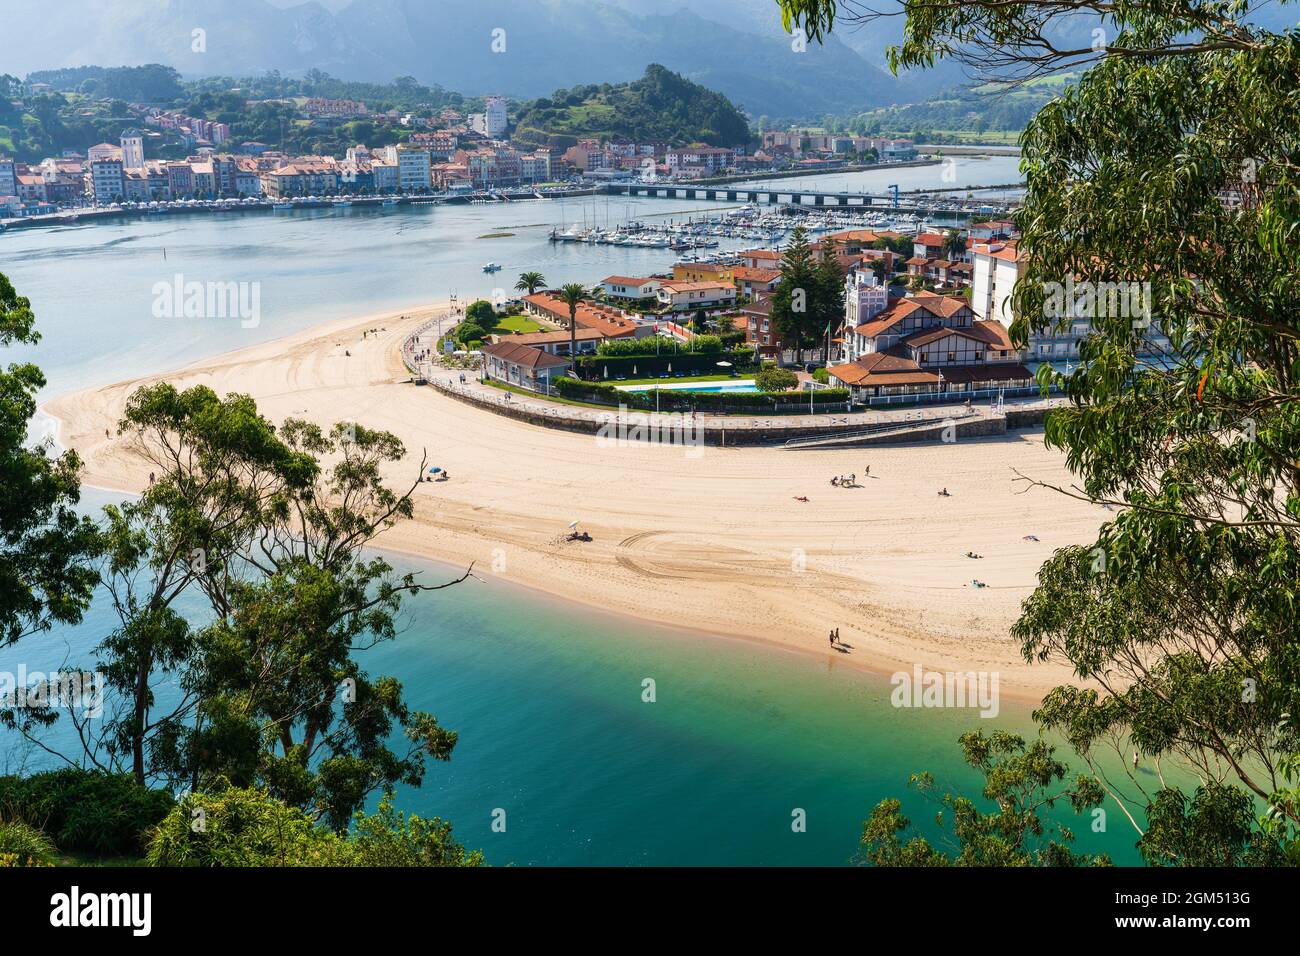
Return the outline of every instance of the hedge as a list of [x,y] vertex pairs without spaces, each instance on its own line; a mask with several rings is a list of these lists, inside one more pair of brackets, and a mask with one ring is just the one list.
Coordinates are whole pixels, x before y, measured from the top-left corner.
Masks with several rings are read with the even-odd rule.
[[[809,405],[808,392],[756,393],[697,392],[675,389],[654,389],[632,392],[619,389],[612,385],[600,382],[583,382],[565,376],[551,381],[552,389],[562,398],[612,406],[625,405],[628,409],[670,411],[710,410],[719,411],[754,409],[760,411],[771,409],[778,405]],[[820,389],[813,393],[813,405],[843,404],[849,400],[848,388]]]
[[167,815],[175,802],[168,792],[140,787],[129,774],[113,774],[77,768],[64,768],[26,776],[0,776],[0,808],[33,826],[43,829],[62,851],[80,851],[106,856],[143,854],[147,841],[147,833]]
[[578,360],[578,370],[581,378],[598,381],[605,379],[607,369],[609,377],[641,377],[650,378],[668,375],[670,365],[673,373],[692,372],[703,372],[717,374],[720,370],[717,363],[721,361],[729,361],[735,370],[754,365],[755,356],[752,348],[726,352],[704,353],[686,352],[623,356],[581,356]]

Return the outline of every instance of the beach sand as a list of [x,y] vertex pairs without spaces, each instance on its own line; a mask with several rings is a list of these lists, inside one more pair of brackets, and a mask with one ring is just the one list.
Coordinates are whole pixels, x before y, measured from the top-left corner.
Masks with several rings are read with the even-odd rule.
[[[602,447],[594,437],[528,425],[412,385],[399,353],[402,336],[436,313],[431,307],[335,323],[200,362],[174,372],[77,392],[50,401],[45,410],[61,422],[60,442],[85,458],[87,484],[136,492],[147,482],[148,467],[114,434],[126,397],[139,385],[159,380],[250,394],[271,421],[297,415],[322,423],[352,421],[393,432],[406,444],[408,460],[390,476],[405,489],[414,478],[423,452],[452,479],[418,486],[415,518],[383,535],[376,544],[492,574],[569,600],[692,630],[773,643],[823,656],[833,666],[857,666],[888,674],[898,670],[997,671],[1003,694],[1033,699],[1052,686],[1075,681],[1067,667],[1025,663],[1009,630],[1042,562],[1059,546],[1092,542],[1106,510],[1014,481],[1013,468],[1033,478],[1069,485],[1063,454],[1045,449],[1041,430],[948,444],[828,450],[731,449],[629,444]],[[591,543],[562,542],[568,524],[576,519],[595,538]],[[831,476],[856,472],[862,487],[844,490],[829,486]],[[845,651],[831,650],[827,632],[838,626]],[[363,329],[386,329],[363,340]]]

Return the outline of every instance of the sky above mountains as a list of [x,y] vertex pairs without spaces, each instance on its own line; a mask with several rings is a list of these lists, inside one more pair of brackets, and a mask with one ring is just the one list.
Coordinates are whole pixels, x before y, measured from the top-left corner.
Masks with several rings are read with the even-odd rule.
[[[59,0],[44,11],[42,34],[59,42],[15,45],[0,56],[0,71],[20,74],[63,66],[165,63],[188,75],[247,75],[271,69],[298,73],[314,67],[343,78],[386,81],[402,74],[470,94],[497,92],[528,98],[579,84],[633,80],[654,61],[725,94],[756,117],[811,117],[916,99],[918,85],[895,78],[840,39],[795,53],[772,0],[476,0],[470,4],[429,0],[139,0]],[[0,0],[0,23],[24,16],[31,6],[20,0]],[[205,30],[203,49],[194,50],[194,30]]]
[[[83,65],[116,66],[160,62],[189,75],[253,75],[272,69],[298,74],[314,67],[342,78],[383,82],[402,75],[473,95],[498,92],[525,99],[580,84],[630,81],[656,62],[723,93],[756,118],[805,119],[920,101],[966,77],[959,64],[943,63],[936,70],[894,77],[883,68],[885,49],[901,39],[902,17],[891,17],[861,26],[842,24],[826,44],[795,53],[772,0],[382,0],[60,0],[41,8],[42,36],[51,42],[7,44],[0,55],[0,71],[22,75],[34,70]],[[1258,21],[1274,26],[1295,22],[1298,5],[1261,7]],[[22,22],[33,9],[27,0],[0,0],[0,23]],[[898,0],[877,0],[876,10],[893,9]],[[195,30],[204,30],[201,50],[193,39]]]

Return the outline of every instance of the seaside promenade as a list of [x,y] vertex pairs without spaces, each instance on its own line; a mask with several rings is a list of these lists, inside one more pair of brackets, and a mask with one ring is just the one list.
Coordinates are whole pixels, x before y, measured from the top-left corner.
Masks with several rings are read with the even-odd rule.
[[[700,428],[704,442],[721,445],[732,444],[802,443],[816,439],[834,440],[856,435],[880,439],[906,440],[910,430],[941,430],[946,423],[955,423],[963,434],[989,434],[1006,429],[985,429],[976,424],[999,416],[992,400],[973,401],[968,408],[964,399],[945,404],[873,408],[859,411],[742,415],[703,411],[686,415],[692,428]],[[520,418],[569,430],[592,431],[611,422],[655,420],[681,422],[684,413],[659,413],[628,409],[583,407],[516,390],[509,390],[480,382],[477,371],[445,368],[419,357],[438,354],[442,340],[463,317],[454,307],[407,334],[402,342],[402,360],[413,375],[424,378],[430,386],[458,398]],[[1064,403],[1062,398],[1005,401],[1001,416],[1012,411],[1023,414],[1023,423],[1036,424],[1044,410]]]

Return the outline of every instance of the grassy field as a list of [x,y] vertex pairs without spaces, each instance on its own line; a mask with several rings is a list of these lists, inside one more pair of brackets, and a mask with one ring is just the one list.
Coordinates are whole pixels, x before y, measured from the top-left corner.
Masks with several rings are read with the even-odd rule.
[[491,331],[497,334],[503,335],[517,333],[527,333],[547,331],[546,327],[532,319],[522,315],[501,316]]

